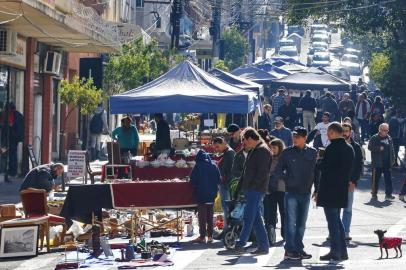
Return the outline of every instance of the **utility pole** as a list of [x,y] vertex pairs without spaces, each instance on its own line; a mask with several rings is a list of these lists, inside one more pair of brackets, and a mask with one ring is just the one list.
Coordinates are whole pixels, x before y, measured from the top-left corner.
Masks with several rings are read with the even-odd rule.
[[171,16],[170,20],[172,25],[171,42],[171,49],[175,48],[178,49],[179,45],[180,25],[180,20],[182,13],[182,0],[174,0],[172,8]]
[[267,32],[268,34],[267,23],[267,7],[265,7],[265,12],[263,17],[262,26],[262,59],[265,60],[266,58],[267,45],[268,41],[268,37]]
[[211,27],[212,43],[212,51],[213,63],[217,62],[218,58],[219,60],[220,50],[219,45],[221,33],[221,14],[222,0],[212,0],[212,5],[213,9],[212,14],[212,19],[213,19]]

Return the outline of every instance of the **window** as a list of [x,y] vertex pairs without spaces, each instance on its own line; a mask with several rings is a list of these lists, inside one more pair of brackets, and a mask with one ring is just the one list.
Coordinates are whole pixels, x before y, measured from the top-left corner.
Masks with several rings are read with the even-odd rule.
[[136,0],[136,7],[144,7],[144,0]]

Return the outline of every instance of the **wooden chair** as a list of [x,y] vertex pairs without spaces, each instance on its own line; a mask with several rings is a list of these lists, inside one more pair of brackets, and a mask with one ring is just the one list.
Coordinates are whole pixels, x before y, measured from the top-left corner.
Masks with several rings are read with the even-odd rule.
[[31,145],[27,145],[27,148],[28,152],[32,167],[34,168],[38,166],[39,166],[39,164],[38,160],[35,155],[33,148],[33,146]]
[[55,226],[62,225],[63,229],[61,235],[61,243],[64,244],[64,239],[66,232],[66,227],[65,218],[59,216],[53,215],[48,213],[47,194],[45,190],[39,189],[29,188],[20,192],[20,195],[23,207],[24,213],[26,218],[35,218],[48,217],[48,228],[45,228],[47,231],[42,230],[41,235],[41,249],[43,246],[43,239],[46,235],[47,246],[49,246],[49,230],[49,226]]
[[87,184],[87,175],[88,174],[92,185],[93,184],[95,183],[95,176],[100,176],[102,175],[102,171],[93,171],[90,166],[90,161],[89,152],[86,152],[86,165],[87,174],[85,176],[84,181],[85,184]]

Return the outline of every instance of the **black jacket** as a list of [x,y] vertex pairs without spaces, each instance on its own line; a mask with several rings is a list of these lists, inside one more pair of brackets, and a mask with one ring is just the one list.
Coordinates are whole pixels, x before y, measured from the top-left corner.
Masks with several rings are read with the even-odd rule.
[[271,116],[270,116],[266,113],[262,113],[262,114],[258,119],[258,129],[266,129],[270,131],[272,129]]
[[364,160],[362,152],[361,146],[357,143],[351,138],[351,146],[353,147],[354,153],[354,159],[352,168],[351,172],[350,181],[357,185],[358,180],[360,179],[364,164]]
[[232,169],[235,153],[235,151],[230,147],[229,146],[225,152],[224,152],[221,160],[218,165],[219,167],[220,172],[222,181],[222,184],[228,184],[232,179]]
[[333,139],[326,149],[324,156],[319,165],[321,176],[317,194],[317,205],[322,207],[337,208],[346,208],[348,203],[348,185],[350,180],[354,158],[354,151],[351,145],[346,142],[344,138]]
[[157,123],[156,139],[156,149],[158,150],[162,150],[171,149],[170,129],[168,123],[163,120],[162,120]]
[[19,191],[24,190],[30,188],[40,189],[44,189],[49,193],[52,189],[54,182],[54,178],[57,178],[56,177],[52,172],[52,170],[53,164],[44,164],[46,165],[41,165],[30,170],[27,175],[26,175],[22,184]]
[[267,145],[263,142],[260,142],[256,147],[249,152],[244,165],[244,169],[242,174],[241,185],[243,191],[251,190],[255,190],[261,192],[265,194],[268,190],[270,175],[271,162],[272,162],[271,152]]
[[303,109],[303,111],[309,111],[314,113],[317,106],[317,103],[315,99],[310,96],[304,96],[300,101],[298,107]]
[[284,179],[285,183],[285,188],[286,192],[301,194],[307,194],[311,193],[311,189],[313,184],[315,175],[314,176],[315,169],[317,152],[314,148],[307,146],[303,149],[300,149],[294,146],[287,148],[282,152],[277,166],[275,172],[275,179]]
[[284,123],[287,128],[292,129],[295,127],[296,123],[297,114],[296,107],[292,104],[288,105],[284,104],[284,105],[280,107],[278,111],[278,115],[282,117],[284,119]]

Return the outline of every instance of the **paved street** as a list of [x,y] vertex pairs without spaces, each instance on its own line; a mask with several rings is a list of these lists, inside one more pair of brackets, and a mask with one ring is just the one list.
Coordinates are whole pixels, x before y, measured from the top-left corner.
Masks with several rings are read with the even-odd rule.
[[[406,204],[398,200],[398,195],[394,201],[384,201],[383,184],[383,178],[378,201],[370,201],[370,190],[371,178],[370,171],[367,166],[366,172],[360,183],[355,195],[352,229],[351,234],[353,238],[349,247],[349,260],[336,265],[318,261],[319,256],[328,252],[328,242],[326,242],[327,228],[323,210],[319,208],[315,209],[311,205],[305,238],[306,251],[313,255],[313,259],[300,262],[293,262],[283,261],[284,250],[281,242],[270,250],[270,254],[266,256],[253,257],[249,255],[237,257],[224,250],[221,243],[217,242],[211,245],[194,245],[187,243],[182,243],[174,258],[175,266],[160,269],[261,269],[268,267],[279,269],[364,269],[372,270],[391,269],[406,269],[406,256],[394,259],[394,250],[389,251],[390,260],[379,260],[378,237],[372,232],[376,229],[383,229],[388,230],[387,236],[400,236],[406,239]],[[27,260],[0,261],[0,270],[34,270],[38,269],[49,270],[54,269],[55,264],[64,258],[61,251],[56,251],[50,254],[41,254],[37,257]],[[17,191],[18,183],[10,185],[2,183],[0,191],[0,200],[2,204],[4,199],[18,201]],[[394,169],[394,194],[398,194],[403,174],[400,169]],[[117,269],[108,266],[98,269]],[[280,241],[279,230],[278,231],[278,241]]]

